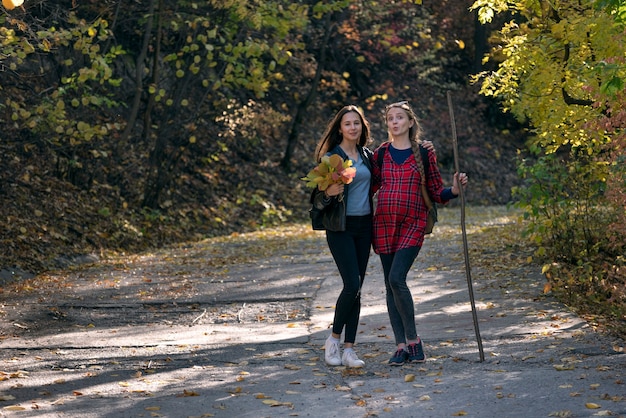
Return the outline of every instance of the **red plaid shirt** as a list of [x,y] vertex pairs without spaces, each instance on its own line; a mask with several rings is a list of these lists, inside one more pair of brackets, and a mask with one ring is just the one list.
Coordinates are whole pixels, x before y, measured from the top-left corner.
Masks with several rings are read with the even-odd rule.
[[[382,168],[378,167],[378,154],[383,147],[388,147],[390,143],[385,143],[375,150],[373,160],[373,177],[372,182],[373,192],[378,191],[377,202],[374,218],[373,244],[374,250],[377,254],[390,254],[412,246],[422,246],[428,211],[422,196],[420,182],[420,176],[414,156],[412,154],[401,166],[393,160],[389,150],[385,150]],[[435,152],[428,151],[429,167],[425,167],[427,171],[427,188],[432,201],[445,205],[449,201],[441,199],[441,193],[444,189],[442,179],[438,167]]]

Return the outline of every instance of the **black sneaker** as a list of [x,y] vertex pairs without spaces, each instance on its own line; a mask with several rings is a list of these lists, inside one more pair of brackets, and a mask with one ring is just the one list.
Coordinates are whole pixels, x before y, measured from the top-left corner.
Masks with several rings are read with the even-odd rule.
[[421,339],[418,343],[409,344],[406,348],[407,352],[408,361],[412,363],[421,363],[425,361],[425,356]]
[[389,365],[396,366],[400,366],[402,365],[407,361],[408,357],[408,352],[403,349],[398,349],[395,353],[393,357],[389,360]]

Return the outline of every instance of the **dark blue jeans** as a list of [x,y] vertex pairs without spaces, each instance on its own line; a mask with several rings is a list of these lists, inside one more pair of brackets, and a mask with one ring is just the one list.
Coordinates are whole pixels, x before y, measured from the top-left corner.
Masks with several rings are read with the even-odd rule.
[[408,273],[421,248],[416,246],[411,248],[402,249],[392,254],[380,254],[381,261],[384,273],[384,279],[386,291],[386,300],[388,312],[396,344],[405,343],[409,340],[416,340],[417,336],[414,313],[414,303],[411,292],[406,283]]
[[360,313],[361,301],[361,287],[363,283],[370,254],[372,235],[372,218],[370,214],[366,216],[346,216],[346,230],[341,232],[327,231],[326,235],[329,248],[337,266],[343,282],[343,287],[336,303],[332,332],[341,335],[345,327],[344,343],[355,343]]

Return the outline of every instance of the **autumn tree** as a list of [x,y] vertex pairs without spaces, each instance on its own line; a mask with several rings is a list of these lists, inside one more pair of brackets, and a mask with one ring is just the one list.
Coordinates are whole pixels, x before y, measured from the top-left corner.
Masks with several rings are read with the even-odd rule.
[[[131,133],[136,132],[150,147],[149,168],[147,172],[142,207],[159,208],[162,191],[167,188],[185,150],[200,140],[210,140],[197,137],[197,131],[202,125],[216,123],[225,109],[242,107],[250,100],[263,99],[280,67],[286,63],[293,51],[300,48],[296,37],[291,37],[291,32],[304,26],[306,22],[306,7],[296,3],[285,5],[281,2],[263,1],[254,6],[245,0],[227,2],[211,1],[201,6],[184,2],[172,3],[152,0],[148,5],[149,9],[139,14],[144,30],[141,37],[134,33],[127,34],[130,39],[137,39],[141,49],[135,51],[135,96],[133,110],[143,116],[141,126],[134,126],[135,118],[130,118],[121,142],[122,150],[126,141],[132,141]],[[219,150],[219,139],[212,139]]]
[[[49,148],[55,161],[57,176],[81,187],[89,188],[95,179],[97,170],[88,169],[90,162],[107,156],[92,144],[119,128],[112,116],[119,105],[113,93],[120,85],[121,79],[115,75],[114,62],[126,52],[118,45],[110,43],[112,34],[107,21],[101,18],[89,20],[82,18],[63,4],[53,5],[43,3],[37,8],[25,13],[17,9],[11,14],[0,15],[0,34],[2,41],[1,65],[7,70],[1,72],[2,88],[6,98],[1,109],[6,119],[24,135],[24,147],[40,147]],[[94,118],[94,112],[100,115]]]
[[[45,3],[0,16],[3,39],[2,64],[10,70],[2,73],[3,85],[11,87],[4,109],[10,120],[33,135],[59,159],[58,175],[88,189],[97,176],[100,183],[110,182],[122,185],[143,180],[145,184],[141,206],[157,209],[161,202],[161,194],[170,184],[183,157],[196,141],[207,140],[196,135],[199,127],[217,123],[227,109],[244,107],[249,100],[262,99],[275,78],[280,76],[278,70],[300,46],[297,33],[303,29],[307,18],[307,5],[266,0],[255,5],[248,1],[208,1],[200,8],[197,3],[149,0],[122,7],[123,1],[101,10],[91,6],[73,9],[70,2]],[[146,170],[137,167],[128,150],[148,150],[148,162]],[[93,144],[103,138],[115,139],[104,150]],[[102,170],[97,158],[115,163]],[[224,146],[218,139],[213,139],[215,152]],[[26,96],[17,94],[18,89],[37,92]]]
[[[418,1],[397,2],[386,0],[381,2],[359,1],[342,1],[319,3],[311,8],[312,15],[305,35],[309,41],[303,51],[297,51],[295,58],[286,65],[285,70],[289,75],[288,80],[300,80],[285,89],[284,102],[281,106],[290,110],[293,115],[287,148],[281,163],[284,169],[289,169],[306,111],[314,98],[319,109],[325,109],[328,117],[346,103],[357,103],[374,112],[379,111],[388,100],[415,99],[419,109],[425,116],[431,109],[429,104],[424,103],[423,90],[425,86],[440,91],[441,97],[445,97],[445,90],[465,84],[461,71],[450,71],[451,67],[463,60],[458,52],[464,50],[465,42],[458,40],[467,33],[451,33],[452,27],[464,28],[462,21],[454,22],[452,18],[448,19],[442,29],[433,24],[435,8],[443,15],[443,9],[451,9],[440,5],[429,7]],[[309,138],[306,146],[310,158],[316,138]],[[464,8],[456,6],[452,10],[469,15]],[[280,83],[277,88],[285,87]]]
[[498,13],[508,13],[513,17],[502,26],[489,58],[499,63],[496,71],[481,73],[483,94],[497,98],[505,111],[512,112],[517,118],[530,126],[533,134],[528,145],[537,158],[521,162],[520,173],[528,180],[527,187],[518,189],[518,195],[532,222],[530,230],[539,248],[538,254],[553,262],[543,269],[557,287],[573,296],[577,293],[599,293],[612,300],[616,298],[615,275],[609,280],[607,270],[619,269],[626,240],[623,228],[610,228],[624,218],[625,202],[620,190],[624,188],[624,113],[623,109],[626,68],[623,52],[626,48],[626,37],[623,17],[626,10],[622,2],[572,1],[551,2],[478,0],[473,4],[483,22],[489,21]]

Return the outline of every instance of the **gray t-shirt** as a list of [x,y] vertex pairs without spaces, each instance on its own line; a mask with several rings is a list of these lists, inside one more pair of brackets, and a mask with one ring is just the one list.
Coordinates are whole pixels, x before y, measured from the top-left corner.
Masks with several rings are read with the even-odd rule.
[[346,216],[362,216],[370,214],[369,195],[371,176],[371,172],[364,163],[360,155],[357,161],[352,160],[353,165],[356,169],[356,174],[354,179],[349,185],[349,198],[347,199]]

